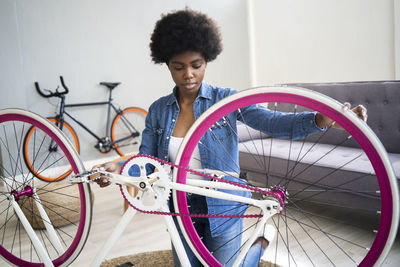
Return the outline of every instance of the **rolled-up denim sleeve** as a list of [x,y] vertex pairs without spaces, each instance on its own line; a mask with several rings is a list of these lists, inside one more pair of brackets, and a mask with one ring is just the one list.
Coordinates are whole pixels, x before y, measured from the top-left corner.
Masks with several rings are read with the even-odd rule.
[[274,111],[267,108],[261,105],[255,104],[242,109],[238,112],[237,119],[251,127],[275,138],[284,139],[303,139],[312,134],[325,131],[327,129],[318,127],[315,122],[315,113],[313,112],[290,113]]

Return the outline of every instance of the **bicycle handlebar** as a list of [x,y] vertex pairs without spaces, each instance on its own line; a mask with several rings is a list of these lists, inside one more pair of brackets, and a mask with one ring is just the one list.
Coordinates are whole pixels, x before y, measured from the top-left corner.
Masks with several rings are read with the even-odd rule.
[[69,91],[68,87],[65,85],[64,80],[62,76],[60,76],[60,80],[62,85],[64,89],[64,90],[63,94],[67,94]]
[[[67,86],[65,84],[64,80],[62,76],[60,76],[60,78],[61,84],[64,89],[64,91],[60,92],[58,90],[59,87],[58,86],[55,90],[55,92],[45,89],[42,90],[40,87],[38,82],[35,82],[35,86],[36,90],[41,96],[47,98],[54,97],[59,97],[65,94],[68,94],[69,90]],[[49,92],[48,94],[44,93],[43,90]]]

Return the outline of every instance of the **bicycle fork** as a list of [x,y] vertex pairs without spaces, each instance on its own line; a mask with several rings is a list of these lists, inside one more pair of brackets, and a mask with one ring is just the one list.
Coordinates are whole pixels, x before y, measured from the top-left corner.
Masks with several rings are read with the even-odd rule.
[[35,191],[35,189],[29,186],[25,186],[24,190],[18,191],[14,190],[8,198],[10,201],[12,206],[20,221],[27,233],[40,259],[45,265],[46,267],[50,267],[54,266],[51,259],[42,243],[29,222],[18,203],[21,196],[25,196],[32,197],[37,207],[41,218],[46,229],[49,240],[58,253],[58,255],[62,255],[65,251],[49,218],[38,196]]

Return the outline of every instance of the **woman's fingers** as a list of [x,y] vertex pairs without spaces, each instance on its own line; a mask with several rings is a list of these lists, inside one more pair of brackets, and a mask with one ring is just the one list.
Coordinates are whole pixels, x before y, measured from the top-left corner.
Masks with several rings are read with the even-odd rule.
[[[348,102],[344,102],[343,105],[342,109],[345,111],[350,110],[356,114],[359,118],[366,122],[368,117],[367,113],[367,109],[362,105],[359,105],[353,108],[351,108],[351,104]],[[344,128],[338,124],[334,122],[331,125],[333,128],[342,129]]]
[[343,109],[345,110],[349,110],[351,108],[351,104],[349,102],[345,102],[344,104],[343,102]]
[[[94,165],[92,168],[92,170],[106,171],[109,172],[115,173],[119,173],[120,169],[118,163],[112,162],[107,162],[103,164]],[[105,187],[111,184],[111,183],[108,178],[104,176],[94,180],[100,187]]]
[[368,117],[367,110],[363,105],[359,105],[351,110],[361,119],[366,122]]
[[111,183],[108,179],[108,178],[103,177],[99,179],[98,182],[97,182],[100,187],[105,187],[111,184]]

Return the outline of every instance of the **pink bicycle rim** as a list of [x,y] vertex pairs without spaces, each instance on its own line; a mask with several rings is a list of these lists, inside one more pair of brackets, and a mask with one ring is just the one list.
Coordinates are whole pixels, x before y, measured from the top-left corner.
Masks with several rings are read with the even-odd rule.
[[[46,126],[34,119],[20,114],[5,114],[0,116],[0,123],[13,120],[22,121],[33,125],[39,128],[49,135],[52,139],[56,141],[63,151],[68,159],[75,174],[79,172],[77,166],[74,161],[71,154],[70,154],[65,146],[57,136],[53,132],[48,130]],[[83,185],[79,183],[79,189],[82,204],[81,207],[80,221],[76,236],[66,252],[52,262],[56,266],[60,265],[70,258],[73,253],[76,249],[81,239],[83,233],[84,227],[84,223],[86,215],[86,204],[83,200],[85,199]],[[0,254],[5,258],[14,264],[18,266],[43,266],[43,263],[34,263],[26,261],[17,257],[12,254],[2,246],[0,246]]]
[[[269,102],[280,102],[300,105],[322,113],[328,116],[338,123],[350,133],[363,149],[371,162],[377,176],[381,194],[381,217],[377,235],[368,253],[359,266],[371,266],[376,262],[384,247],[388,238],[391,226],[393,207],[392,198],[392,194],[388,180],[388,175],[383,162],[378,153],[374,148],[371,142],[359,128],[354,125],[351,121],[332,108],[322,103],[310,98],[294,94],[273,92],[271,93],[261,93],[242,97],[224,105],[207,117],[198,127],[193,133],[183,151],[181,160],[179,166],[187,167],[194,149],[201,138],[213,123],[225,115],[242,107],[258,103]],[[200,254],[203,260],[211,266],[219,266],[221,265],[209,252],[200,239],[189,217],[181,217],[185,230],[196,249]],[[185,192],[177,191],[177,198],[178,208],[180,213],[189,213],[187,205]],[[179,169],[177,173],[177,182],[184,184],[186,183],[186,171]]]

